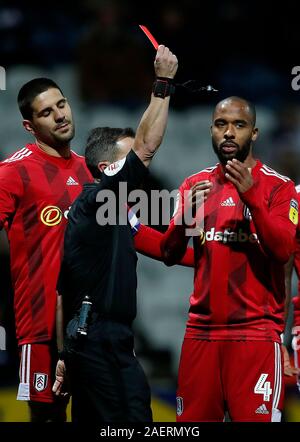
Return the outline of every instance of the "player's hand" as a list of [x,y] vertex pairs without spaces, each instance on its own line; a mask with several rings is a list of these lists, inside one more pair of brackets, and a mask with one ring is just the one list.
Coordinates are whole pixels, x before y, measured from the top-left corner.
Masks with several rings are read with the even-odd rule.
[[192,207],[192,210],[195,217],[195,214],[202,204],[206,201],[211,190],[213,185],[209,180],[204,180],[197,183],[191,187],[189,195],[189,206]]
[[291,365],[288,351],[285,345],[282,344],[282,348],[284,363],[284,372],[285,376],[289,376],[290,377],[295,375],[299,375],[300,371],[298,368],[294,367]]
[[253,179],[251,173],[245,165],[241,162],[236,159],[231,160],[227,160],[225,177],[231,182],[235,185],[239,193],[243,193],[247,191],[252,187],[253,183]]
[[58,360],[56,368],[56,372],[55,375],[56,379],[52,388],[52,390],[55,394],[57,396],[67,396],[69,393],[65,391],[64,390],[65,385],[66,381],[66,371],[65,364],[63,360]]
[[177,71],[178,66],[178,62],[177,58],[167,47],[163,45],[159,45],[156,55],[154,63],[155,73],[157,77],[161,77],[174,78]]

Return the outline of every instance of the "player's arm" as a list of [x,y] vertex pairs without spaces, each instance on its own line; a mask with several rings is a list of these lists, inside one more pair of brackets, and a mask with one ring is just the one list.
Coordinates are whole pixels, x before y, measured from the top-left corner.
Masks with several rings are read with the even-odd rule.
[[292,254],[289,259],[285,266],[285,308],[284,317],[285,323],[286,323],[289,311],[291,301],[292,287],[292,276],[294,265],[294,254]]
[[171,220],[167,230],[163,235],[160,246],[163,260],[166,265],[171,266],[180,262],[183,258],[185,254],[187,249],[187,245],[190,237],[186,233],[187,228],[183,214],[184,214],[185,210],[185,200],[184,196],[189,190],[189,186],[186,179],[183,184],[180,186],[175,209],[174,214]]
[[[292,279],[293,269],[295,269],[297,275],[298,283],[299,285],[300,269],[300,242],[299,231],[297,231],[296,242],[297,246],[294,254],[290,258],[288,262],[285,266],[285,287],[286,291],[285,308],[285,324],[286,324],[288,317],[289,310],[292,297]],[[292,346],[295,352],[295,356],[294,360],[297,361],[297,354],[298,330],[296,326],[300,324],[298,317],[299,315],[299,306],[298,308],[299,300],[297,303],[297,297],[294,297],[293,300],[294,305],[293,314],[293,321],[292,336],[293,334]],[[284,361],[284,374],[290,377],[295,375],[299,375],[299,368],[293,366],[291,362],[289,353],[284,344],[282,347],[283,351]]]
[[[159,88],[160,80],[156,79],[154,91],[151,96],[150,104],[144,113],[138,126],[132,149],[126,157],[110,165],[105,169],[97,190],[112,190],[116,195],[119,190],[119,184],[123,182],[127,182],[127,192],[138,188],[145,177],[150,163],[162,140],[166,128],[169,106],[170,97],[168,93],[169,87],[166,86],[162,94]],[[160,45],[157,51],[154,65],[156,76],[165,78],[167,80],[162,84],[167,85],[169,80],[173,79],[176,73],[178,65],[176,56],[171,53],[169,49],[162,45]],[[90,193],[90,200],[91,204],[95,204],[95,197],[94,193]],[[100,195],[96,202],[102,202],[103,195]]]
[[[137,232],[134,237],[134,242],[136,250],[146,256],[150,257],[159,261],[163,261],[163,258],[161,248],[161,242],[164,236],[163,233],[142,224],[140,224]],[[182,259],[178,264],[185,266],[192,267],[194,266],[194,251],[192,247],[188,247]]]
[[[155,96],[158,92],[158,88],[165,85],[167,87],[168,80],[164,82],[156,83],[156,87],[153,94],[152,92],[150,104],[143,115],[136,132],[136,136],[134,142],[133,149],[145,166],[148,167],[154,155],[162,141],[163,136],[166,128],[170,98],[170,96]],[[157,51],[154,64],[156,77],[163,77],[164,79],[173,79],[176,73],[178,66],[178,62],[176,57],[167,47],[160,45]]]
[[[292,283],[292,276],[294,264],[294,255],[291,255],[288,261],[285,265],[285,293],[286,293],[284,309],[284,324],[288,323],[287,322],[291,299]],[[291,363],[289,353],[287,348],[283,341],[284,335],[283,333],[282,338],[282,348],[284,364],[284,374],[290,377],[298,373],[298,369],[294,367]]]
[[227,171],[225,175],[236,187],[242,200],[249,209],[251,214],[261,246],[265,254],[271,258],[284,264],[288,261],[295,248],[295,240],[296,228],[298,221],[298,211],[297,207],[292,207],[293,203],[297,205],[297,195],[292,181],[284,182],[276,189],[270,201],[265,200],[263,192],[260,191],[259,186],[254,182],[250,172],[244,164],[235,159],[231,161],[228,161],[226,167]]
[[[293,314],[294,312],[293,319],[293,326],[292,330],[293,340],[293,349],[298,351],[299,353],[300,349],[300,296],[298,293],[298,295],[292,298],[293,308]],[[298,362],[299,366],[300,364],[300,359]]]
[[292,337],[293,335],[292,342],[292,348],[294,352],[294,360],[298,370],[297,385],[300,392],[300,293],[300,241],[299,232],[297,232],[297,245],[296,250],[294,256],[294,266],[296,273],[298,281],[298,295],[293,297],[292,296],[293,310],[293,318]]
[[13,217],[18,207],[20,201],[24,193],[24,186],[19,174],[16,169],[12,164],[7,164],[1,163],[0,166],[0,229],[2,229],[6,222]]

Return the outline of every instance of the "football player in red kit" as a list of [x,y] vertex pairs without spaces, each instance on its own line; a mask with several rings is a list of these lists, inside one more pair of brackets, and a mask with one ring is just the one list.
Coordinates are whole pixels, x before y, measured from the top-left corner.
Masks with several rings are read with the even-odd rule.
[[[298,223],[296,235],[296,249],[285,268],[286,272],[286,317],[288,313],[290,302],[292,299],[293,307],[292,347],[294,351],[294,366],[291,364],[288,351],[284,348],[284,356],[285,374],[289,376],[297,375],[297,385],[300,392],[300,227]],[[298,294],[292,298],[292,278],[293,270],[295,270],[298,281]],[[298,200],[298,205],[300,200],[300,184],[296,188]]]
[[[23,117],[23,126],[35,137],[35,142],[22,148],[0,164],[0,228],[4,227],[8,233],[14,298],[16,333],[21,357],[18,399],[28,401],[30,410],[31,420],[37,422],[65,420],[66,399],[53,396],[52,388],[57,357],[55,330],[56,302],[56,285],[62,257],[63,239],[69,208],[76,197],[80,194],[84,183],[93,180],[83,158],[70,149],[70,142],[74,135],[74,124],[70,106],[58,85],[49,79],[39,78],[26,83],[21,89],[18,95],[19,108]],[[161,233],[140,224],[136,221],[133,230],[137,250],[160,260],[160,245]],[[192,255],[191,250],[185,263],[192,266]]]
[[294,184],[290,179],[279,174],[253,156],[252,147],[258,135],[255,107],[246,100],[238,97],[230,97],[218,103],[214,110],[211,131],[213,148],[220,161],[216,166],[205,169],[186,179],[180,187],[179,205],[162,242],[162,250],[166,264],[173,265],[184,255],[189,238],[184,220],[188,201],[184,196],[185,191],[191,191],[190,200],[194,208],[201,198],[203,203],[197,211],[196,222],[202,221],[202,228],[193,238],[195,253],[195,266],[194,289],[190,299],[189,316],[182,348],[178,379],[177,404],[177,421],[223,421],[226,410],[232,421],[253,421],[268,422],[280,420],[283,400],[283,373],[280,335],[283,330],[284,290],[284,265],[294,250],[296,228],[298,221],[298,204]]
[[35,143],[28,144],[0,164],[0,226],[6,228],[9,240],[12,280],[14,291],[14,302],[16,333],[21,357],[18,399],[29,401],[31,421],[64,420],[66,404],[62,400],[53,402],[52,387],[52,372],[56,362],[55,333],[56,295],[56,283],[60,266],[64,232],[69,208],[82,189],[84,183],[92,179],[85,165],[85,160],[70,149],[70,142],[74,135],[74,126],[71,109],[60,88],[51,79],[39,78],[26,83],[20,90],[18,96],[19,108],[23,117],[23,125],[35,138]]

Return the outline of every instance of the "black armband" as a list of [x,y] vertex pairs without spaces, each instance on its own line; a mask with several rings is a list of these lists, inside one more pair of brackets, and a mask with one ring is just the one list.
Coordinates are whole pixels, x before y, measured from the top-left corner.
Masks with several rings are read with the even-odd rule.
[[154,96],[157,97],[164,99],[164,98],[169,96],[175,92],[175,87],[172,83],[172,79],[171,79],[167,77],[156,77],[156,80],[154,81],[152,91]]

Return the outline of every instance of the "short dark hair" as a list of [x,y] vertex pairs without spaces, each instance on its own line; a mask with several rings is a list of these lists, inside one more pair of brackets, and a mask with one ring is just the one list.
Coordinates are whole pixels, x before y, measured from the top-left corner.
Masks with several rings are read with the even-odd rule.
[[214,109],[213,114],[214,114],[216,107],[217,107],[222,103],[226,101],[237,101],[245,103],[249,110],[249,113],[251,117],[253,126],[254,127],[256,123],[256,110],[255,106],[252,102],[247,99],[237,96],[230,96],[218,102]]
[[135,138],[135,133],[133,129],[129,127],[123,128],[98,127],[91,130],[88,136],[85,151],[85,158],[86,164],[91,173],[94,178],[101,178],[101,173],[97,166],[100,161],[108,161],[111,163],[115,161],[118,149],[116,143],[120,140],[127,137]]
[[28,82],[22,86],[18,94],[18,99],[17,97],[19,109],[24,119],[31,120],[33,114],[32,103],[37,96],[42,93],[52,88],[58,89],[63,95],[61,88],[52,80],[47,78],[37,78]]

